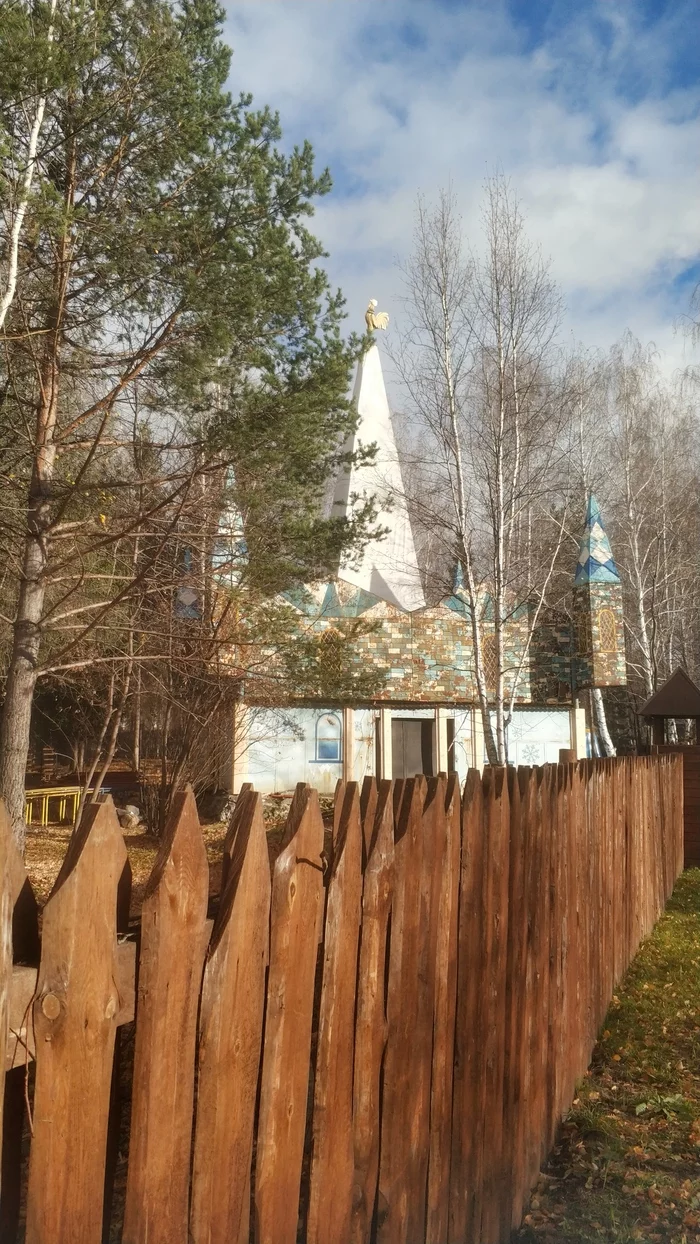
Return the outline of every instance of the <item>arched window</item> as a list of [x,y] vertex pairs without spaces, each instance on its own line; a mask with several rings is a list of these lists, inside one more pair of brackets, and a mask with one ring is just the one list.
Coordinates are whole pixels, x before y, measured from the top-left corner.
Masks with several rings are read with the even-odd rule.
[[598,620],[599,642],[601,652],[613,652],[617,651],[617,631],[615,615],[612,609],[608,608],[601,608],[598,614]]
[[331,627],[321,636],[320,657],[324,673],[331,677],[339,675],[342,671],[344,639],[339,631]]
[[575,641],[577,655],[590,654],[592,645],[591,640],[591,621],[589,612],[582,612],[575,617]]
[[334,713],[322,714],[317,720],[316,727],[316,761],[337,762],[341,761],[342,725],[339,716]]
[[484,676],[488,690],[491,691],[495,690],[498,672],[498,651],[496,637],[493,633],[486,633],[482,630],[481,635],[482,661]]

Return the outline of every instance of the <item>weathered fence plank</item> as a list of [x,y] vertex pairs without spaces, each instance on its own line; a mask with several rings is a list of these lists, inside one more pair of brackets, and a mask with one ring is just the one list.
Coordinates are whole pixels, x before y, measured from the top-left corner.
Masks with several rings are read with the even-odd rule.
[[511,1173],[504,1190],[501,1231],[504,1235],[520,1222],[523,1192],[524,1145],[519,1126],[526,1108],[525,1081],[526,1070],[523,1054],[528,1042],[527,1015],[527,912],[525,871],[528,845],[527,793],[530,770],[520,771],[510,767],[507,772],[510,816],[510,839],[507,960],[505,1008],[506,1013],[503,1120],[503,1168]]
[[527,967],[525,1025],[529,1032],[526,1060],[527,1110],[523,1112],[520,1133],[525,1150],[523,1187],[525,1194],[534,1182],[545,1154],[547,1110],[546,1075],[548,1045],[550,901],[549,890],[549,860],[553,844],[548,817],[549,805],[544,795],[544,771],[539,768],[530,770],[526,793],[521,794],[521,814],[527,818],[527,837],[524,845],[526,886],[528,958]]
[[113,1055],[119,999],[116,978],[117,886],[127,860],[125,846],[111,800],[88,810],[67,851],[66,857],[43,913],[42,954],[33,1016],[37,1051],[32,1140],[27,1201],[26,1244],[53,1244],[56,1240],[96,1244],[101,1240],[107,1135]]
[[269,926],[271,886],[267,844],[260,794],[245,794],[230,843],[230,862],[207,958],[201,999],[197,1102],[190,1229],[192,1244],[248,1244],[250,1213],[250,1173],[253,1145],[255,1108],[261,1052],[266,970],[269,953]]
[[364,843],[363,866],[368,862],[373,839],[378,797],[378,784],[375,778],[367,776],[363,781],[360,799]]
[[313,1116],[313,1146],[310,1176],[309,1206],[306,1235],[307,1244],[326,1244],[331,1240],[349,1240],[353,1197],[353,1086],[354,1030],[360,920],[361,915],[363,839],[358,785],[350,781],[344,790],[329,879],[325,924],[323,970]]
[[240,845],[239,836],[239,828],[241,821],[246,820],[250,815],[250,810],[254,800],[253,785],[247,781],[241,785],[229,822],[223,845],[220,889],[220,893],[223,897],[233,856]]
[[188,1230],[189,1190],[197,1014],[205,951],[208,890],[208,865],[193,793],[190,788],[175,798],[165,836],[147,887],[143,906],[137,1004],[130,1150],[122,1244],[187,1244]]
[[351,1236],[352,1244],[369,1244],[377,1187],[379,1156],[380,1079],[387,1034],[385,1006],[385,974],[388,925],[394,886],[394,845],[393,782],[380,781],[378,793],[367,791],[367,809],[376,804],[373,830],[368,829],[369,811],[365,814],[364,824],[368,855],[364,876],[355,1037],[353,1101],[354,1188]]
[[434,872],[435,884],[434,899],[437,921],[430,1129],[426,1231],[426,1244],[445,1244],[448,1238],[453,1084],[455,1045],[455,1023],[457,984],[457,950],[460,861],[460,819],[461,805],[458,779],[453,773],[446,783],[440,781],[435,792],[437,821],[444,825],[444,830],[436,839],[437,855]]
[[482,905],[485,860],[483,824],[483,788],[479,770],[470,769],[467,776],[461,810],[461,859],[457,962],[457,983],[450,1194],[449,1244],[463,1244],[476,1238],[480,1225],[483,1166],[482,1160],[484,1116],[480,1106],[480,1093],[484,1085],[482,1066],[484,1016],[483,979],[482,965],[485,934]]
[[501,769],[485,770],[485,815],[484,820],[486,860],[484,872],[484,888],[486,937],[483,987],[485,994],[485,1028],[484,1073],[485,1089],[483,1156],[483,1199],[480,1230],[483,1244],[499,1244],[503,1201],[509,1199],[506,1176],[503,1126],[505,1047],[508,913],[510,809],[505,771]]
[[548,1046],[546,1063],[547,1117],[545,1148],[549,1151],[554,1141],[558,1120],[558,1104],[559,1086],[562,1072],[563,979],[563,959],[565,952],[565,936],[564,923],[566,870],[564,860],[565,827],[562,822],[559,794],[558,770],[555,766],[546,765],[543,794],[547,802],[547,821],[553,845],[550,855],[549,887],[549,920],[550,936],[548,948],[549,974]]
[[290,807],[285,847],[276,862],[273,876],[270,957],[255,1178],[255,1229],[257,1244],[296,1244],[309,1079],[309,1064],[319,924],[323,910],[323,824],[316,792],[300,784]]
[[434,867],[434,808],[423,810],[426,787],[425,780],[418,778],[406,781],[395,830],[395,884],[392,916],[387,994],[388,1039],[384,1069],[384,1094],[379,1177],[378,1244],[401,1244],[425,1238],[433,1018],[435,935],[436,915],[432,901]]

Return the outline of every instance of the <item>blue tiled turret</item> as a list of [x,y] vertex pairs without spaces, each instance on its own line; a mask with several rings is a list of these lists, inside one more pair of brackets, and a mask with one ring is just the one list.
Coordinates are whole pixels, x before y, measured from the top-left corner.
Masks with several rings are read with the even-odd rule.
[[597,499],[592,493],[588,502],[584,529],[574,579],[573,604],[574,630],[574,675],[577,688],[626,685],[622,586]]
[[603,522],[599,505],[595,496],[591,494],[588,503],[585,526],[574,581],[575,586],[591,583],[620,583],[620,577],[613,558],[610,543]]

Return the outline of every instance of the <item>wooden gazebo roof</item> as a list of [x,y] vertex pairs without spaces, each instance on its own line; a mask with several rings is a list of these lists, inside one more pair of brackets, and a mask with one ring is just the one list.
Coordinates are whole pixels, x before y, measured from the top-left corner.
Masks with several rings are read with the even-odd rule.
[[640,715],[647,717],[672,718],[700,718],[700,689],[690,678],[679,666],[667,681],[639,710]]

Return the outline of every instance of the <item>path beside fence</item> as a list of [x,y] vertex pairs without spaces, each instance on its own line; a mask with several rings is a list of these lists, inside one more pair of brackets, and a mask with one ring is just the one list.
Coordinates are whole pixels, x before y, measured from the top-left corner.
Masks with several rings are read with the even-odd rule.
[[325,836],[316,792],[300,785],[291,804],[284,846],[270,877],[260,795],[248,790],[239,798],[226,842],[222,892],[213,926],[207,919],[207,864],[193,798],[186,793],[178,801],[145,897],[138,945],[118,938],[128,906],[128,863],[112,803],[89,808],[44,910],[40,965],[32,965],[32,902],[4,817],[0,826],[0,1056],[11,1071],[6,1077],[0,1231],[7,1244],[15,1240],[23,1175],[19,1156],[26,1065],[37,1055],[26,1205],[26,1244],[99,1244],[123,1213],[112,1193],[119,1125],[118,1074],[120,1027],[137,1019],[123,1244],[445,1244],[506,1244],[584,1069],[615,985],[660,914],[683,864],[682,761],[674,755],[470,773],[462,793],[452,777],[338,786],[332,843]]

